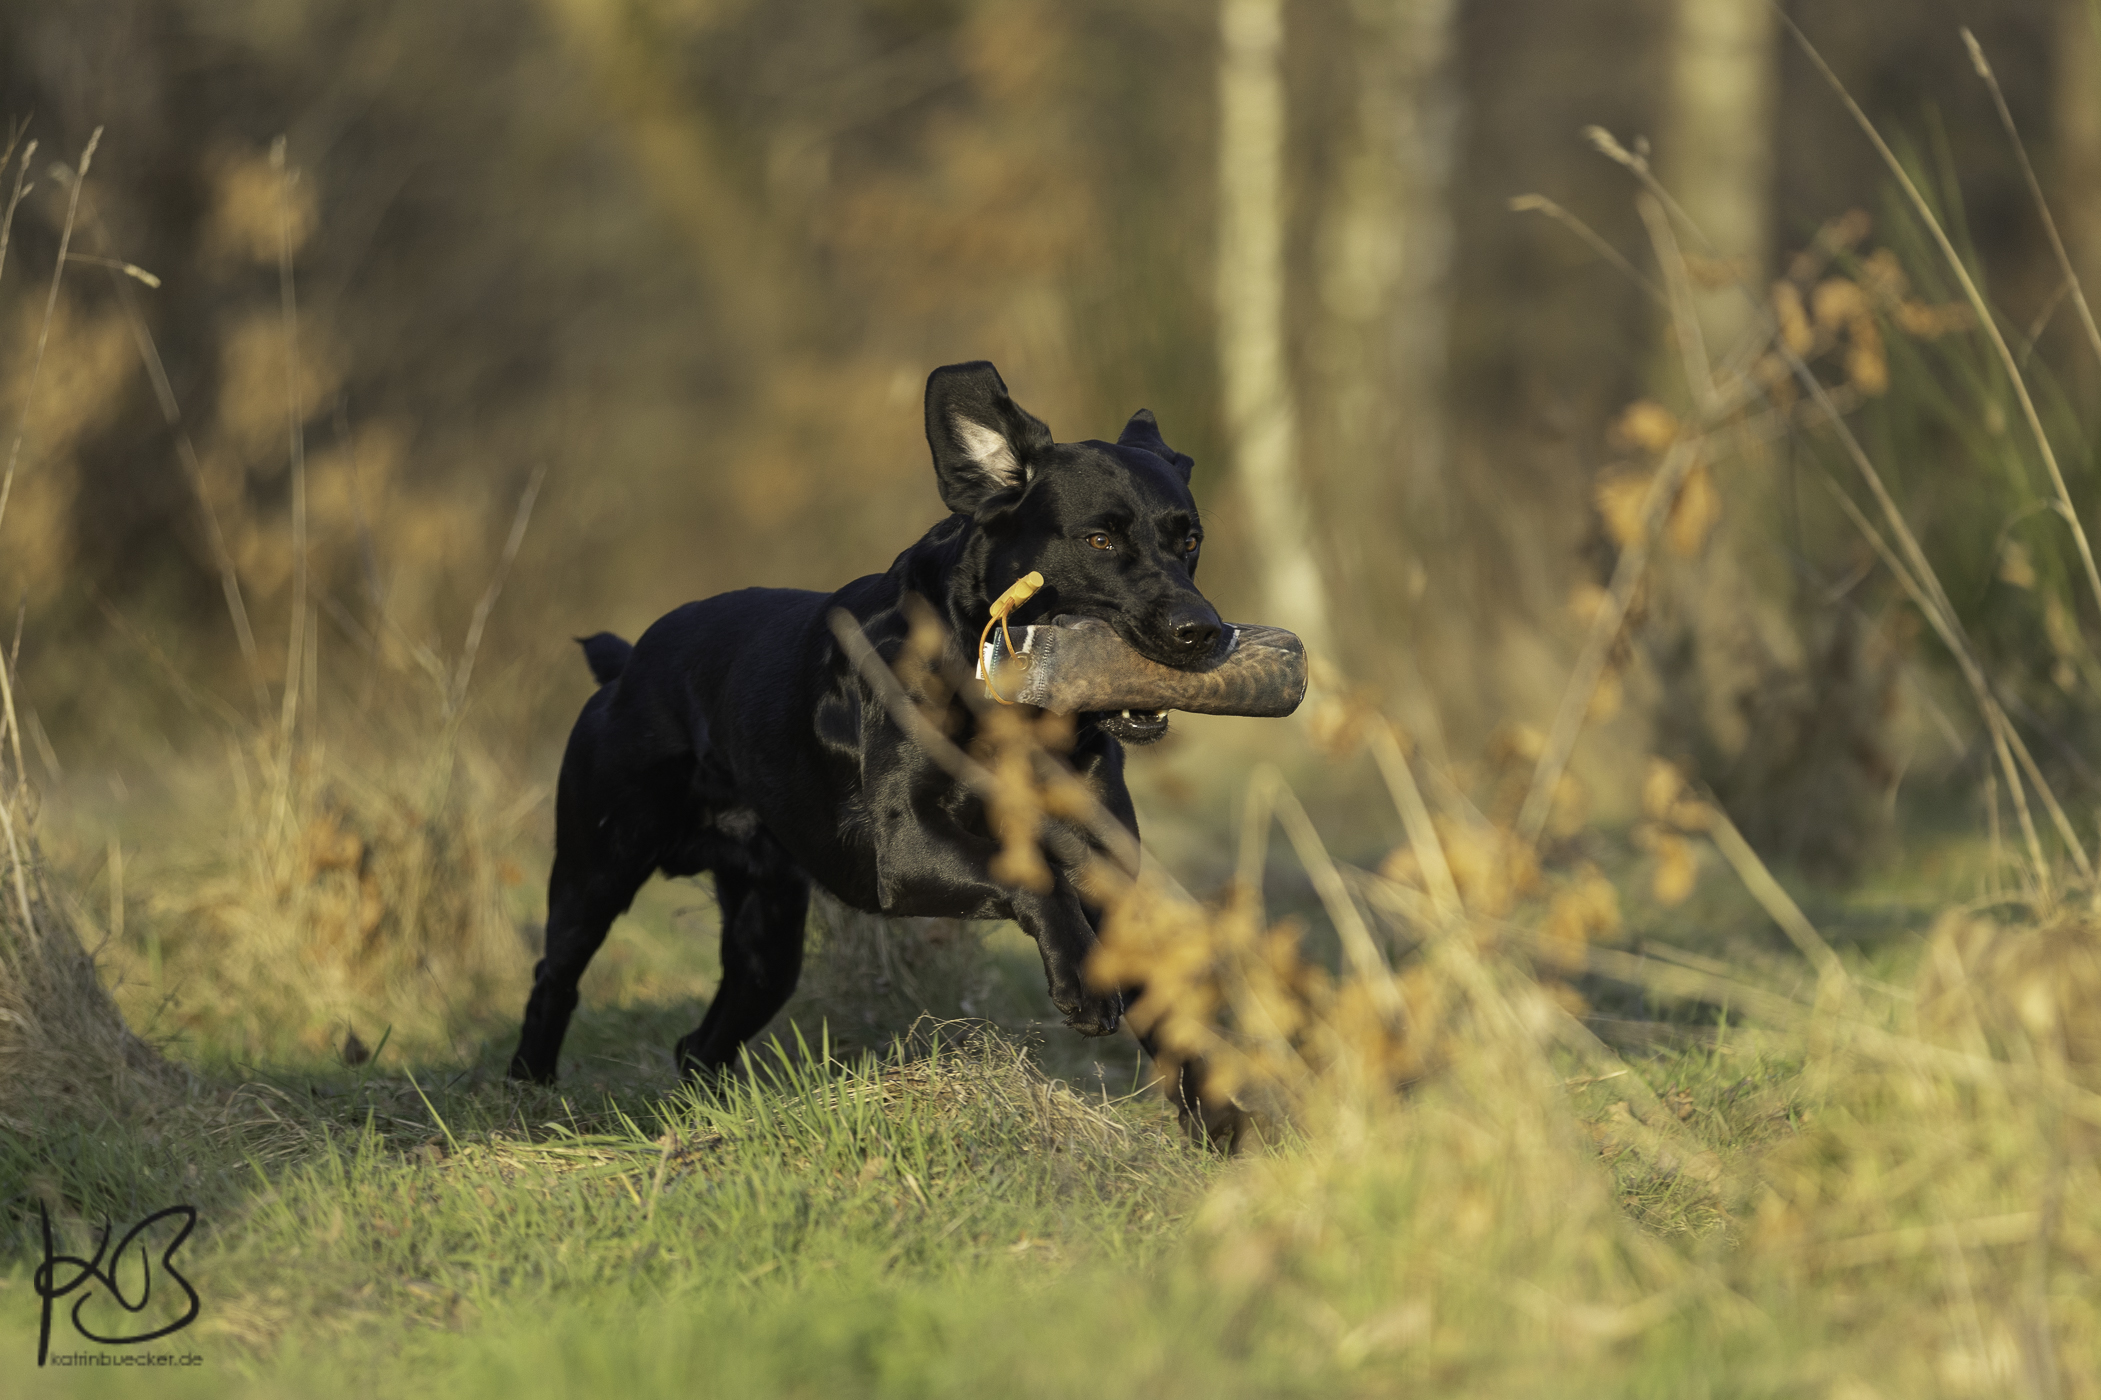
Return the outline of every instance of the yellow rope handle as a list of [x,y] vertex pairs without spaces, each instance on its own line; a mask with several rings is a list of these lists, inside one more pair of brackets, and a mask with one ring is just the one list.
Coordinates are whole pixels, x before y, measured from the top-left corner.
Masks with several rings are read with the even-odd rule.
[[[1020,578],[990,605],[990,616],[981,634],[978,646],[981,659],[992,627],[999,625],[1010,656],[1014,649],[1007,623],[1009,615],[1044,587],[1046,581],[1040,572],[1031,571]],[[991,666],[986,668],[986,682],[989,693],[1002,704],[1014,704],[998,693]]]

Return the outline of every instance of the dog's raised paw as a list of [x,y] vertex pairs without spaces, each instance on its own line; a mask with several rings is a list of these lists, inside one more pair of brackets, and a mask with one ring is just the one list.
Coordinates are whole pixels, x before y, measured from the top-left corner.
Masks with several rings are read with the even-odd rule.
[[1060,1002],[1059,1009],[1064,1013],[1066,1025],[1084,1036],[1097,1037],[1112,1034],[1120,1027],[1124,1007],[1121,995],[1115,992],[1101,993],[1086,993],[1076,1004]]

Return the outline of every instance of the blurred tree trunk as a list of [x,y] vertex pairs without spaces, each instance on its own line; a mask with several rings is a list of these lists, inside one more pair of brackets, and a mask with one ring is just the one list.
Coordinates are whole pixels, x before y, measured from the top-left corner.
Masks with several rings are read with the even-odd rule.
[[1453,240],[1449,182],[1458,103],[1451,72],[1455,7],[1451,0],[1355,0],[1345,32],[1355,90],[1340,156],[1327,191],[1317,243],[1316,277],[1321,313],[1315,345],[1318,460],[1325,466],[1325,494],[1339,523],[1336,575],[1350,586],[1342,624],[1389,645],[1424,577],[1420,548],[1445,534],[1450,521],[1444,396]]
[[[1694,469],[1720,520],[1704,544],[1660,550],[1641,638],[1660,690],[1652,714],[1654,746],[1708,782],[1756,848],[1821,878],[1849,879],[1883,848],[1888,826],[1886,795],[1897,769],[1887,753],[1896,657],[1876,618],[1849,596],[1839,569],[1775,546],[1782,532],[1771,449],[1750,433],[1724,429],[1708,440],[1708,464]],[[1658,161],[1665,184],[1699,232],[1680,235],[1700,355],[1671,345],[1661,383],[1701,374],[1702,354],[1718,383],[1744,371],[1765,324],[1756,302],[1773,277],[1774,167],[1780,61],[1779,37],[1770,0],[1675,0],[1668,34],[1670,79]],[[1704,384],[1687,386],[1694,406],[1710,395]]]
[[689,83],[675,65],[676,49],[646,8],[608,5],[588,0],[544,0],[543,6],[559,31],[586,59],[606,106],[626,136],[631,156],[662,216],[677,230],[706,274],[728,327],[722,332],[741,346],[744,365],[766,365],[793,336],[800,320],[791,292],[802,280],[789,242],[761,202],[744,189],[736,173],[729,140],[692,97]]
[[1763,286],[1771,260],[1774,111],[1779,69],[1776,29],[1770,0],[1675,0],[1670,39],[1670,88],[1661,161],[1665,183],[1726,264],[1696,282],[1696,311],[1709,354],[1720,360],[1756,322],[1755,311],[1735,286],[1731,274],[1746,274],[1753,286]]
[[1312,655],[1334,659],[1327,590],[1316,555],[1306,494],[1296,458],[1298,421],[1284,338],[1284,159],[1286,128],[1280,0],[1221,0],[1219,221],[1217,267],[1218,330],[1224,417],[1256,554],[1264,621],[1299,631]]

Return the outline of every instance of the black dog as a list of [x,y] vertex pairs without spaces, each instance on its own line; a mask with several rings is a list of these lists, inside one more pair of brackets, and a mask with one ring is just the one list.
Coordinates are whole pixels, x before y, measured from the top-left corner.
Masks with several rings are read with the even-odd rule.
[[[584,969],[649,875],[713,872],[722,916],[722,983],[700,1027],[677,1045],[681,1067],[701,1076],[724,1069],[788,999],[799,977],[810,879],[856,908],[895,915],[1012,918],[1038,943],[1052,1000],[1075,1031],[1095,1037],[1116,1031],[1126,1002],[1117,991],[1088,987],[1081,972],[1100,918],[1071,878],[1085,846],[1047,841],[1055,879],[1047,893],[1001,885],[988,871],[999,848],[982,805],[903,733],[836,642],[826,619],[843,608],[887,661],[908,637],[907,594],[927,600],[957,638],[976,639],[995,598],[1032,569],[1049,581],[1013,621],[1072,614],[1101,618],[1146,658],[1184,668],[1210,659],[1224,635],[1221,620],[1193,583],[1203,533],[1187,483],[1193,462],[1164,443],[1150,411],[1138,411],[1116,442],[1055,443],[1045,425],[1014,403],[993,365],[981,362],[938,368],[927,383],[924,418],[942,499],[952,512],[881,574],[858,579],[833,594],[754,588],[688,604],[662,617],[632,646],[607,633],[582,643],[599,686],[574,727],[561,769],[545,943],[510,1076],[549,1083]],[[1079,715],[1071,763],[1135,835],[1135,816],[1123,776],[1122,742],[1149,743],[1166,732],[1166,714]],[[1214,1139],[1238,1133],[1238,1110],[1201,1101],[1201,1068],[1185,1065],[1177,1090],[1185,1120],[1196,1114]],[[958,742],[969,744],[969,710],[955,703]]]

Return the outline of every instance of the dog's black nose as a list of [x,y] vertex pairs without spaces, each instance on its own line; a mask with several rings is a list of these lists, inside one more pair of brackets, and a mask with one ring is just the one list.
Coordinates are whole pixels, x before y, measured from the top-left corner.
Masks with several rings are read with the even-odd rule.
[[1207,653],[1214,647],[1221,632],[1221,625],[1214,615],[1208,617],[1185,615],[1172,622],[1171,632],[1178,645],[1192,655]]

